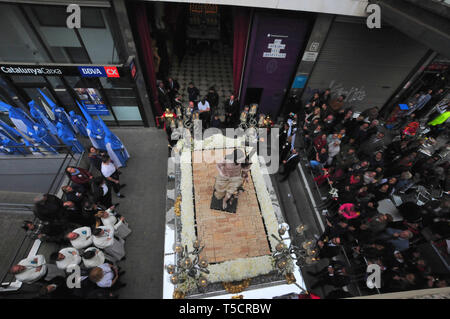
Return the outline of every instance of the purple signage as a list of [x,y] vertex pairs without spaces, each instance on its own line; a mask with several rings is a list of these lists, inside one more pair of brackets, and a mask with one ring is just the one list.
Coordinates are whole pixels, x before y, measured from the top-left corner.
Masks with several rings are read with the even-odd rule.
[[242,103],[249,104],[255,102],[259,99],[259,112],[273,116],[277,116],[279,112],[284,97],[291,85],[290,81],[296,70],[298,58],[303,47],[308,26],[309,21],[301,18],[281,16],[277,13],[256,13],[254,17],[247,56],[241,99]]

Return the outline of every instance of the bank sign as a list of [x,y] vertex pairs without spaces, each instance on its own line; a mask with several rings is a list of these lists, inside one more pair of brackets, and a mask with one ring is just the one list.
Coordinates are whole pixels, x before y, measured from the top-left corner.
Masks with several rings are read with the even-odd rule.
[[0,68],[1,73],[11,75],[33,75],[37,76],[44,75],[63,75],[63,71],[61,68],[57,67],[52,67],[46,66],[48,67],[16,66],[2,65]]
[[108,66],[102,67],[104,66],[79,66],[78,69],[82,77],[109,77],[120,78],[119,73],[117,67]]
[[121,78],[120,74],[124,75],[123,66],[91,66],[69,65],[44,65],[22,64],[0,64],[0,74],[11,75],[53,76],[70,76],[93,77],[98,77]]

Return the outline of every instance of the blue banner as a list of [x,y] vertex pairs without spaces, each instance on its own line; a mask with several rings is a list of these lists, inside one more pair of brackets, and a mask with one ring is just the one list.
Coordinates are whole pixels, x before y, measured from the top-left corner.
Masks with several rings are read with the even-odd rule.
[[110,115],[110,113],[106,105],[102,104],[90,104],[85,102],[86,108],[88,113],[92,115]]
[[107,75],[104,67],[88,66],[79,66],[78,68],[82,77],[107,77]]
[[304,88],[308,77],[304,75],[298,75],[300,76],[296,76],[293,83],[292,88]]

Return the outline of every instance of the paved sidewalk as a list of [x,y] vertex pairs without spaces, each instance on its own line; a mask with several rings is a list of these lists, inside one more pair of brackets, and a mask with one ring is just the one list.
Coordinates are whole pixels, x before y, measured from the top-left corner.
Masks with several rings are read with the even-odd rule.
[[165,217],[167,169],[167,139],[164,131],[153,128],[117,128],[113,130],[126,146],[131,157],[126,168],[122,168],[121,182],[128,185],[121,191],[127,198],[120,199],[113,197],[113,203],[120,202],[119,211],[127,220],[132,231],[131,235],[126,240],[126,260],[119,263],[126,272],[122,280],[127,286],[119,290],[120,298],[162,298],[162,293]]

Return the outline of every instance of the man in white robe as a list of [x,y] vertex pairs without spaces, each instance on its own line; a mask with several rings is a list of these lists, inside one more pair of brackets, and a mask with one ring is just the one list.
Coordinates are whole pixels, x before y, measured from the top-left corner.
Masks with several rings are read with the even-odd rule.
[[96,217],[100,218],[104,226],[109,226],[114,228],[116,236],[122,239],[125,239],[131,232],[131,231],[126,222],[124,217],[116,214],[110,209],[109,209],[105,211],[101,211],[96,214]]
[[99,249],[95,247],[90,247],[86,249],[82,255],[82,259],[84,267],[88,269],[94,268],[104,263],[105,263],[105,255],[102,250]]
[[125,257],[124,240],[115,236],[115,232],[113,227],[107,226],[100,226],[93,231],[93,242],[96,247],[104,250],[106,254],[110,255],[115,261],[120,261]]
[[78,228],[66,235],[66,237],[71,243],[74,248],[78,249],[82,249],[87,247],[91,245],[93,241],[92,240],[92,235],[91,230],[90,228],[85,226],[85,227]]
[[17,280],[27,284],[33,283],[37,281],[45,276],[47,272],[47,268],[46,261],[43,255],[34,255],[36,256],[29,257],[22,260],[16,265],[12,266],[10,270],[10,273],[14,274],[16,279]]
[[70,266],[78,265],[81,261],[81,257],[79,252],[76,248],[70,247],[69,247],[61,249],[57,254],[56,259],[56,264],[59,269],[65,270]]

